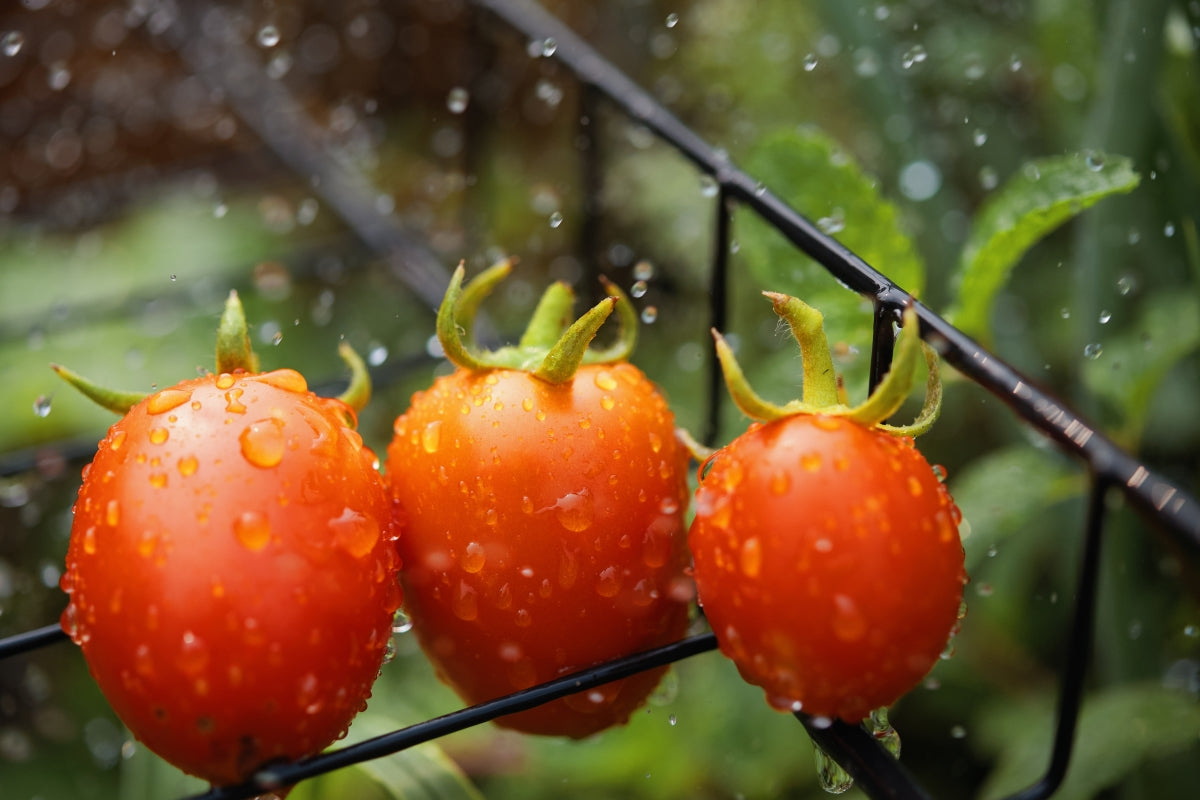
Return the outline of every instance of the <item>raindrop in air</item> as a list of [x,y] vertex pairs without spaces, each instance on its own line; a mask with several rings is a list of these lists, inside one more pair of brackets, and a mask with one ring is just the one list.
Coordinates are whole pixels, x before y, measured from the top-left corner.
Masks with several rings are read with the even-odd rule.
[[669,13],[665,20],[665,26],[668,28],[675,28],[679,21],[679,17],[677,13]]
[[49,396],[39,395],[33,403],[33,410],[36,416],[43,418],[48,416],[51,410],[51,406],[52,398]]
[[648,283],[644,280],[637,280],[631,287],[630,293],[634,299],[644,297],[648,290]]
[[1019,56],[1014,54],[1010,59],[1009,66],[1010,71],[1017,72],[1022,68],[1023,64],[1022,60]]
[[707,174],[702,174],[700,180],[701,194],[706,197],[715,197],[718,192],[718,184],[715,178],[711,175]]
[[274,47],[280,42],[280,32],[276,26],[268,24],[263,27],[257,32],[256,39],[259,45],[266,48]]
[[454,87],[448,92],[446,104],[449,111],[454,114],[460,114],[464,112],[468,106],[470,97],[468,90],[462,87]]
[[1061,318],[1065,320],[1070,318],[1071,314],[1070,309],[1066,307],[1060,309],[1059,314]]
[[1117,281],[1116,286],[1118,293],[1122,296],[1127,296],[1133,292],[1137,287],[1137,280],[1131,275],[1122,275]]
[[941,182],[941,173],[935,165],[928,161],[920,160],[908,164],[903,167],[899,176],[899,185],[902,193],[910,199],[917,201],[924,201],[932,197],[940,190]]
[[1167,222],[1164,226],[1163,232],[1165,237],[1169,238],[1174,236],[1175,230],[1175,225],[1171,222]]
[[24,44],[24,35],[19,31],[14,30],[4,33],[0,38],[0,49],[6,57],[13,57],[19,54]]
[[389,353],[388,348],[381,344],[371,348],[368,353],[367,363],[371,366],[381,366],[386,360]]
[[640,281],[647,281],[653,278],[654,274],[654,268],[653,263],[643,260],[636,263],[633,270],[634,279]]
[[1104,158],[1102,154],[1094,151],[1087,153],[1085,160],[1086,166],[1093,171],[1100,171],[1104,166]]
[[927,59],[927,54],[924,48],[920,45],[915,45],[903,54],[901,63],[903,68],[907,70],[918,64],[922,63]]
[[551,213],[548,220],[551,228],[557,229],[563,223],[563,217],[561,213],[556,211]]
[[668,721],[670,726],[675,727],[677,724],[677,716],[673,713],[669,715]]
[[1106,309],[1101,311],[1099,315],[1098,320],[1100,324],[1106,324],[1110,321],[1112,316],[1110,311]]
[[395,613],[392,624],[392,632],[395,634],[401,634],[406,633],[412,629],[413,623],[410,617],[402,610],[398,609]]
[[954,725],[950,730],[950,735],[956,739],[963,739],[966,735],[966,731],[963,725]]
[[557,43],[555,39],[551,37],[548,37],[540,43],[540,50],[538,51],[541,56],[548,58],[554,55],[557,49]]
[[818,227],[825,233],[831,235],[842,231],[845,227],[845,221],[840,209],[828,216],[819,218],[817,222]]
[[228,206],[224,203],[217,203],[213,209],[213,216],[218,219],[224,218],[228,212]]
[[1102,355],[1103,349],[1101,343],[1088,343],[1084,349],[1084,356],[1090,360],[1097,360]]
[[815,54],[809,53],[803,58],[803,69],[807,72],[812,72],[818,66],[818,59]]
[[656,307],[652,305],[643,308],[640,317],[641,321],[645,324],[653,324],[656,320],[658,315],[658,311]]
[[972,140],[975,146],[979,147],[985,144],[989,138],[987,132],[982,129],[976,129],[973,133]]
[[981,187],[986,191],[990,191],[996,188],[999,182],[999,177],[995,169],[989,166],[983,166],[979,172],[979,179]]

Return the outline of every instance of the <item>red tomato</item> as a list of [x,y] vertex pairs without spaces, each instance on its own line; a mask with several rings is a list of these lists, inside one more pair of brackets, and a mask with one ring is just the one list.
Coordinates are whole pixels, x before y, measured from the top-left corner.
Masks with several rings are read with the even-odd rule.
[[937,660],[957,622],[966,573],[957,524],[961,517],[948,492],[909,438],[899,438],[834,416],[798,414],[755,426],[714,456],[697,492],[695,518],[689,533],[699,598],[724,653],[732,659],[745,679],[763,688],[772,706],[857,722],[875,708],[890,704],[921,680]]
[[332,742],[364,706],[383,660],[400,595],[394,541],[398,531],[374,456],[351,427],[353,415],[343,403],[312,395],[299,372],[281,370],[260,374],[221,374],[186,381],[142,400],[111,428],[84,472],[62,586],[72,597],[61,624],[81,648],[92,673],[115,711],[141,742],[183,770],[216,783],[239,782],[267,762],[313,754]]
[[[691,589],[683,573],[688,560],[683,532],[688,453],[675,441],[673,416],[651,382],[629,363],[582,366],[572,380],[554,385],[517,370],[457,371],[414,396],[410,409],[396,420],[387,471],[393,495],[406,513],[405,535],[400,543],[406,604],[420,642],[442,678],[470,703],[486,701],[611,659],[675,641],[685,633]],[[581,737],[625,721],[654,688],[665,670],[658,669],[499,720],[500,724],[526,732]]]

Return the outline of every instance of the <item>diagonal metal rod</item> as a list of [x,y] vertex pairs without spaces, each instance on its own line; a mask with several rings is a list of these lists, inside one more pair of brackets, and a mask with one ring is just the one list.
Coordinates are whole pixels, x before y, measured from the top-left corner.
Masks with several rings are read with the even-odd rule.
[[17,655],[69,639],[58,623],[11,636],[0,640],[0,659],[6,658]]

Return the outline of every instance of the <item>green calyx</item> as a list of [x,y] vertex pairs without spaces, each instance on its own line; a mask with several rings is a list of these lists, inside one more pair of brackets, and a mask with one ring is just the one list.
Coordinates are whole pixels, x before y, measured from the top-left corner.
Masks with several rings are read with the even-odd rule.
[[[543,294],[518,344],[488,351],[480,349],[473,336],[473,322],[483,299],[511,272],[514,261],[507,259],[491,266],[464,286],[465,269],[461,263],[455,271],[438,312],[436,327],[438,338],[448,359],[458,367],[473,370],[508,369],[525,371],[548,383],[559,384],[570,381],[582,364],[609,363],[628,359],[635,345],[637,316],[630,300],[618,287],[608,281],[604,283],[608,296],[572,323],[573,291],[563,282],[554,283]],[[619,337],[611,346],[601,349],[589,348],[595,335],[615,309],[620,325]]]
[[[227,299],[217,332],[216,351],[216,370],[218,374],[240,372],[259,373],[259,360],[252,347],[244,310],[236,291],[231,291]],[[147,393],[114,390],[97,384],[67,368],[51,363],[51,368],[66,382],[102,407],[122,415],[147,397]],[[343,342],[339,347],[339,355],[351,370],[350,386],[337,398],[357,413],[364,408],[371,395],[371,382],[365,363],[347,343]]]
[[[719,332],[713,331],[717,353],[729,391],[737,407],[754,420],[769,421],[797,414],[820,414],[844,417],[868,427],[873,427],[898,436],[918,436],[928,431],[940,413],[942,392],[936,352],[919,338],[917,315],[912,307],[906,308],[891,368],[877,387],[863,403],[851,407],[844,402],[825,334],[822,313],[796,298],[774,292],[765,292],[775,311],[788,325],[800,347],[803,364],[802,398],[780,406],[765,400],[751,388],[731,349]],[[896,426],[883,423],[898,410],[910,393],[919,358],[923,351],[928,371],[925,400],[917,419],[909,425]]]

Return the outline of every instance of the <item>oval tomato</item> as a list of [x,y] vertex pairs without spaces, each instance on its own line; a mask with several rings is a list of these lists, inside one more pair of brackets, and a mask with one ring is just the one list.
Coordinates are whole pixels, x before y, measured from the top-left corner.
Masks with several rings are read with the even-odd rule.
[[217,783],[237,782],[271,760],[297,758],[320,750],[336,738],[365,703],[384,657],[394,612],[400,601],[394,540],[398,531],[374,456],[351,427],[353,415],[344,403],[312,395],[299,372],[283,370],[259,374],[227,373],[188,380],[140,401],[111,428],[83,477],[62,586],[71,595],[62,625],[81,647],[91,671],[116,713],[140,741],[185,771]]
[[[413,397],[411,407],[397,419],[386,465],[392,492],[406,514],[405,534],[400,544],[405,602],[419,640],[442,678],[470,703],[485,701],[618,657],[674,641],[685,633],[691,590],[683,572],[688,561],[682,527],[688,454],[675,441],[673,415],[651,382],[630,363],[583,365],[571,380],[553,384],[518,369],[458,370]],[[665,671],[657,669],[497,721],[524,732],[582,737],[623,721],[643,702]]]
[[732,659],[746,680],[763,688],[772,706],[857,722],[875,708],[888,705],[917,683],[937,661],[957,620],[965,579],[963,551],[956,528],[960,515],[949,494],[909,438],[894,436],[835,416],[796,414],[753,427],[714,456],[696,494],[696,515],[689,533],[699,597],[723,653]]

